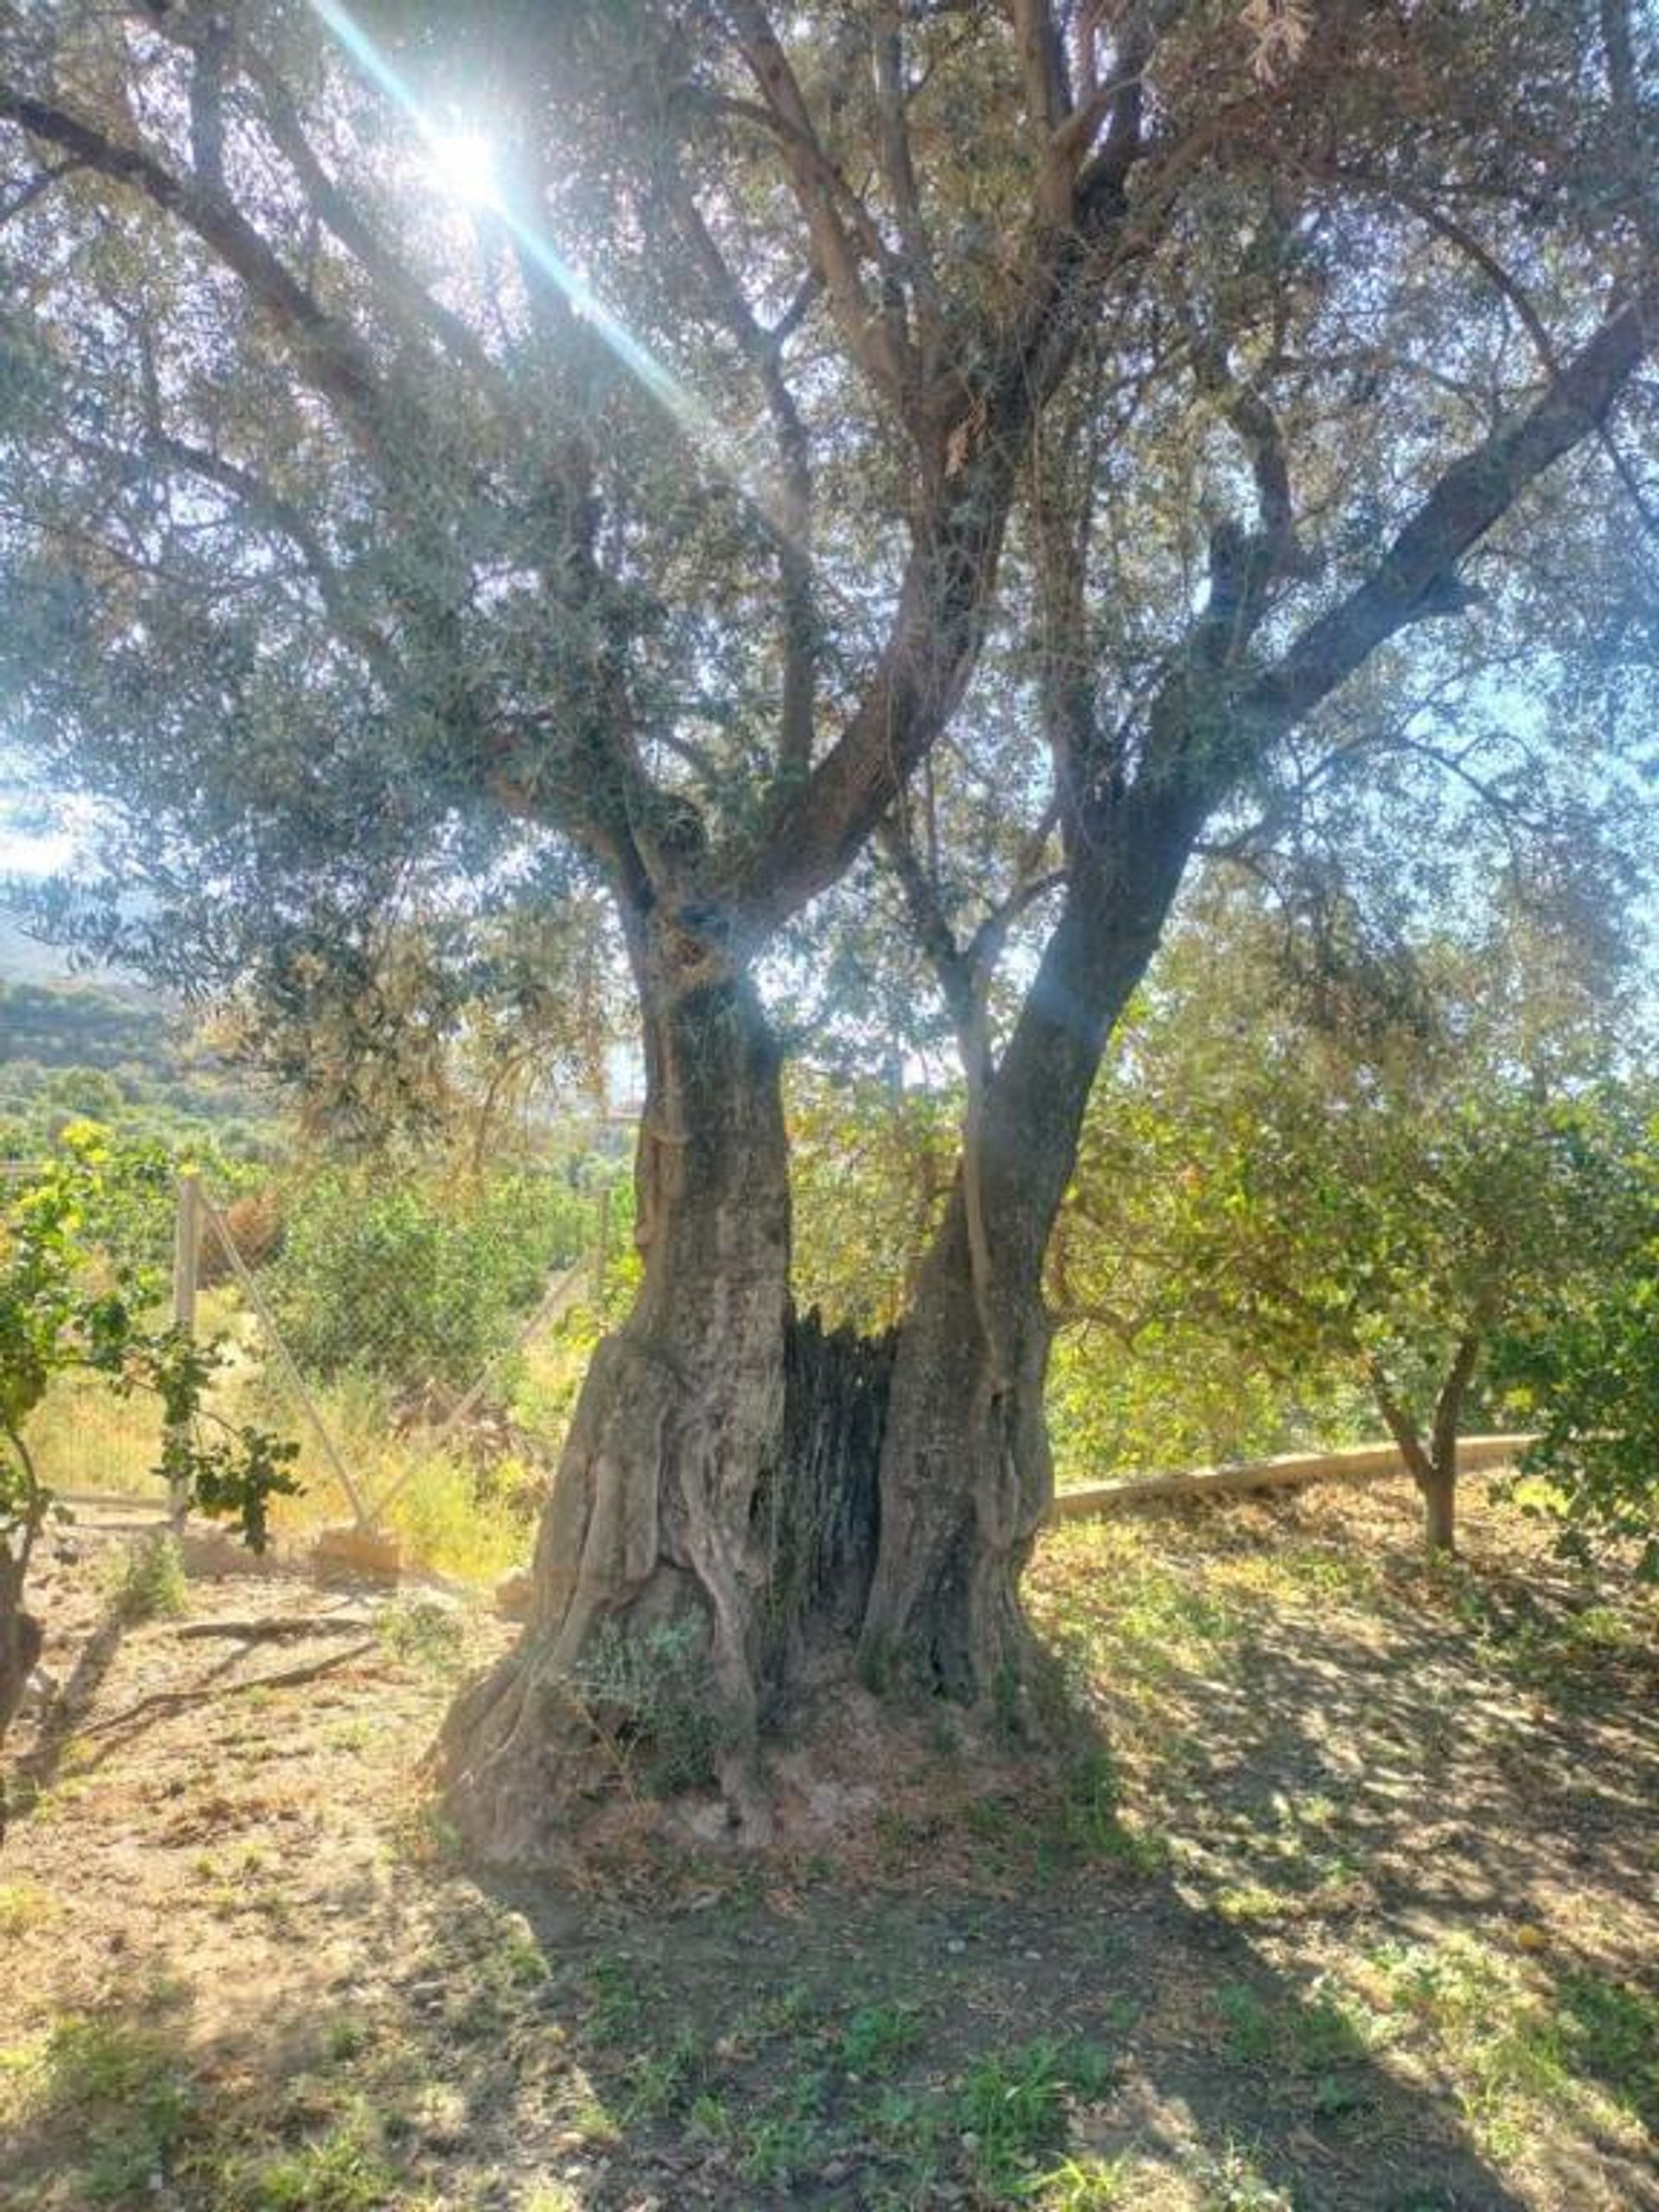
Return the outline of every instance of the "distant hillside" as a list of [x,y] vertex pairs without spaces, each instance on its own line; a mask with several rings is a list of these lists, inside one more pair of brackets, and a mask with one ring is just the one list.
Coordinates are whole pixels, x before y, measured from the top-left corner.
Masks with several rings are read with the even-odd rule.
[[4,889],[0,888],[0,982],[10,983],[26,982],[95,989],[124,1001],[141,1002],[159,1008],[166,1003],[161,995],[150,989],[129,971],[115,967],[75,969],[63,947],[42,943],[28,934],[17,912],[5,903]]
[[0,982],[0,1060],[10,1065],[25,1062],[44,1068],[81,1067],[112,1071],[128,1065],[158,1076],[173,1073],[168,1016],[159,1005],[146,1005],[83,981],[15,979],[9,972]]
[[159,1132],[209,1122],[227,1132],[234,1123],[243,1147],[261,1150],[270,1132],[273,1103],[270,1094],[243,1072],[226,1067],[200,1043],[188,1017],[172,1002],[119,972],[73,973],[61,952],[25,938],[13,917],[0,914],[0,1152],[30,1151],[42,1130],[77,1112]]

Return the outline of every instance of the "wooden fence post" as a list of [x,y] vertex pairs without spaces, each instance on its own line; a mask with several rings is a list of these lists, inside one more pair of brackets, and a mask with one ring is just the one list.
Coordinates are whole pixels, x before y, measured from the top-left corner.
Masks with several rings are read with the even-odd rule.
[[[174,1327],[192,1338],[195,1333],[201,1227],[201,1193],[199,1176],[188,1171],[178,1178],[175,1231],[172,1315]],[[168,1514],[175,1529],[181,1528],[188,1509],[188,1484],[175,1473],[169,1482]]]
[[606,1280],[610,1255],[611,1231],[611,1187],[608,1181],[603,1181],[599,1188],[595,1239],[592,1259],[591,1299],[595,1307],[602,1313]]

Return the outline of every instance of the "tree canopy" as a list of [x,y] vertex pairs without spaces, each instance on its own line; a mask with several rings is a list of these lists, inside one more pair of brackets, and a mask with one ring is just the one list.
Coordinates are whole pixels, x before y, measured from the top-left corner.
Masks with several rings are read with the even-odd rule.
[[[1548,823],[1565,852],[1590,807],[1628,806],[1653,670],[1653,34],[1625,0],[1008,1],[1007,7],[654,0],[493,10],[150,3],[0,17],[6,326],[0,570],[7,717],[43,781],[99,800],[110,890],[79,925],[167,973],[241,994],[266,1057],[349,1092],[363,1064],[390,1064],[392,1107],[420,1103],[424,1065],[491,1001],[511,1024],[574,896],[601,890],[618,924],[644,1033],[637,1311],[595,1360],[551,1507],[528,1650],[457,1721],[459,1789],[493,1847],[522,1835],[550,1770],[526,1702],[606,1624],[686,1617],[706,1643],[733,1803],[758,1817],[757,1727],[821,1630],[855,1644],[866,1672],[974,1700],[1021,1668],[1018,1575],[1049,1491],[1042,1265],[1102,1051],[1200,847],[1325,817],[1364,836],[1370,792],[1421,769]],[[893,1361],[791,1333],[788,1147],[777,1073],[805,1017],[839,1021],[866,1052],[913,995],[885,940],[899,911],[928,963],[965,1076],[962,1168],[913,1284]]]

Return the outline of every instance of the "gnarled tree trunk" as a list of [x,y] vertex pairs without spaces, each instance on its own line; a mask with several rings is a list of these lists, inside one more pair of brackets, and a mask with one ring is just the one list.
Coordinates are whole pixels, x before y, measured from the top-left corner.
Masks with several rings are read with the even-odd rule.
[[1148,800],[1127,799],[1090,852],[1077,855],[1062,911],[1007,1051],[987,1082],[973,1172],[960,1176],[901,1332],[882,1451],[880,1551],[860,1652],[866,1675],[878,1684],[896,1675],[963,1702],[1016,1696],[1028,1652],[1018,1581],[1053,1492],[1043,1396],[1052,1332],[1042,1292],[1047,1241],[1075,1162],[1082,1122],[1108,1035],[1151,958],[1203,815],[1199,801],[1167,787]]
[[654,1665],[695,1675],[728,1797],[741,1811],[758,1810],[752,1772],[765,1654],[759,1647],[771,1560],[757,1500],[779,1461],[783,1433],[790,1204],[778,1053],[750,982],[709,951],[656,928],[635,950],[645,1016],[647,1081],[636,1170],[643,1283],[629,1319],[594,1351],[535,1548],[531,1618],[520,1644],[451,1711],[440,1750],[448,1807],[465,1836],[488,1856],[533,1856],[594,1744],[583,1702],[606,1703],[620,1666],[644,1683]]

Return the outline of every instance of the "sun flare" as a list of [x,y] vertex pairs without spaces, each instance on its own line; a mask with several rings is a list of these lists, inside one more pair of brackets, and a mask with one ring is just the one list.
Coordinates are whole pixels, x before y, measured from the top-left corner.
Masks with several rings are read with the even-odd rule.
[[484,208],[499,204],[499,192],[493,145],[488,136],[474,131],[434,132],[427,139],[428,161],[433,180],[445,194],[467,205]]

